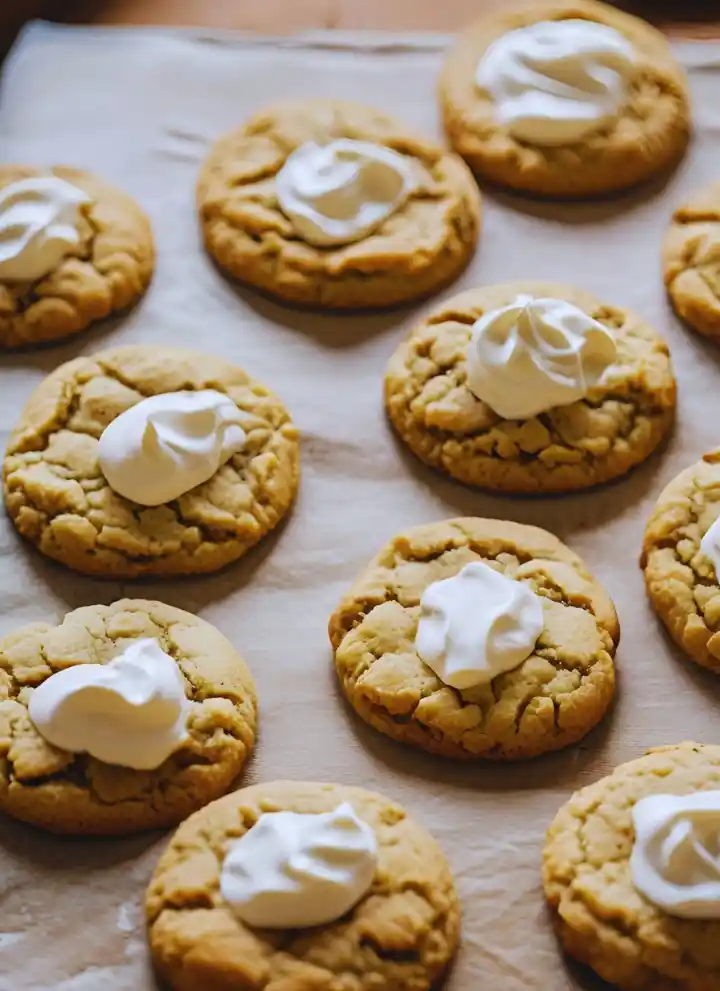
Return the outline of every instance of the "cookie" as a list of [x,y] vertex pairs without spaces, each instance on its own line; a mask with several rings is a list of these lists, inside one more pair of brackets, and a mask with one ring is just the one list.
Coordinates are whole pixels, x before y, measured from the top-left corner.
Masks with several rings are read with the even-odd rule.
[[686,203],[676,209],[663,242],[662,251],[663,278],[670,299],[677,314],[699,333],[715,339],[720,338],[720,254],[718,250],[720,243],[720,183],[714,183],[698,192]]
[[[278,524],[290,507],[299,481],[299,435],[282,403],[272,392],[224,359],[189,350],[137,345],[112,349],[65,363],[53,372],[32,395],[10,439],[4,462],[5,506],[18,531],[44,554],[77,571],[106,578],[135,578],[148,575],[187,575],[214,571],[239,558]],[[239,409],[246,437],[241,449],[207,481],[164,505],[142,506],[122,497],[108,485],[98,461],[99,438],[111,422],[145,398],[181,390],[207,390],[226,394]]]
[[[589,574],[581,559],[545,530],[510,522],[472,518],[462,518],[415,527],[395,537],[360,575],[330,619],[329,629],[341,691],[358,714],[376,729],[393,738],[431,752],[458,759],[492,758],[509,760],[530,757],[561,748],[580,740],[601,720],[613,699],[615,680],[613,657],[620,633],[615,608],[604,590]],[[423,598],[429,586],[452,577],[474,562],[485,562],[524,589],[533,590],[542,602],[542,630],[528,659],[486,683],[462,691],[445,684],[420,656],[416,642]]]
[[[157,972],[173,991],[220,991],[227,988],[275,988],[319,991],[345,987],[354,991],[429,991],[441,977],[456,950],[459,936],[460,910],[450,869],[438,844],[397,805],[365,789],[333,784],[274,782],[242,789],[217,801],[182,823],[159,862],[146,897],[149,942]],[[336,922],[310,929],[275,931],[253,929],[239,921],[219,891],[222,862],[231,845],[255,826],[261,814],[270,812],[327,813],[347,801],[361,819],[375,830],[379,862],[369,891],[353,909]]]
[[[462,293],[436,306],[399,346],[387,367],[385,393],[388,416],[402,440],[427,464],[467,484],[509,493],[550,493],[583,489],[617,478],[647,458],[671,431],[676,403],[676,387],[667,346],[653,329],[631,311],[601,303],[588,293],[561,285],[529,282],[487,287]],[[571,304],[583,313],[612,333],[617,349],[616,359],[583,399],[550,408],[536,416],[507,420],[469,390],[467,357],[478,319],[511,305],[524,295],[538,299],[549,297]],[[489,377],[497,390],[500,378]],[[525,383],[519,379],[521,399]],[[519,382],[507,380],[507,388]]]
[[666,913],[641,894],[633,882],[630,862],[635,836],[632,812],[639,801],[658,794],[681,795],[720,789],[720,747],[688,743],[655,749],[643,757],[618,767],[611,775],[577,792],[559,812],[549,829],[544,852],[543,877],[545,893],[554,914],[557,930],[566,952],[595,970],[604,980],[623,991],[712,991],[720,985],[720,924],[719,920],[681,918]]
[[665,37],[646,22],[593,0],[540,1],[488,14],[465,31],[447,57],[440,81],[440,96],[445,126],[451,145],[481,177],[521,192],[546,196],[581,197],[623,190],[670,168],[685,151],[690,132],[690,113],[687,83]]
[[[678,474],[661,493],[646,526],[641,562],[651,603],[673,639],[693,661],[720,674],[720,558],[713,550],[711,529],[720,516],[720,454],[716,450]],[[706,537],[712,542],[708,548]]]
[[[473,255],[480,224],[480,197],[472,176],[460,158],[410,132],[406,126],[381,111],[354,103],[330,100],[287,101],[270,107],[216,143],[201,171],[198,187],[198,205],[206,248],[221,268],[242,282],[293,304],[332,308],[378,308],[398,304],[431,294],[455,279]],[[393,158],[400,169],[415,170],[417,183],[396,209],[352,243],[311,244],[280,206],[283,192],[278,174],[285,176],[292,155],[291,168],[306,168],[301,156],[316,145],[339,149],[338,156],[348,153],[346,145],[360,142],[376,146],[374,156]],[[338,168],[337,184],[326,192],[360,194],[342,183],[359,182],[357,171],[342,174],[339,158],[317,164],[318,174],[311,177],[316,186],[323,170]],[[342,195],[336,209],[339,218],[348,206]],[[377,182],[393,182],[393,171]],[[308,206],[297,203],[299,217]],[[302,230],[309,230],[307,216]]]
[[[0,200],[11,184],[51,176],[70,184],[85,200],[73,213],[77,213],[76,238],[71,235],[66,255],[51,246],[47,261],[53,268],[40,276],[30,268],[31,278],[24,278],[25,266],[5,256],[11,245],[7,241],[0,255],[0,350],[51,342],[79,333],[93,323],[134,304],[146,290],[153,274],[155,254],[152,232],[148,218],[132,197],[90,173],[76,169],[57,167],[47,173],[31,167],[0,165]],[[51,225],[67,221],[62,212],[63,205],[46,203],[42,222],[51,245],[58,243],[58,229]],[[0,211],[0,233],[6,220],[11,226],[15,221],[9,206]],[[28,251],[39,231],[23,234],[24,250]],[[36,190],[28,200],[33,208],[39,206]],[[16,233],[17,228],[11,228],[7,233]],[[5,270],[14,277],[6,279]]]
[[[0,640],[0,809],[17,818],[60,834],[116,834],[175,825],[195,810],[226,792],[244,765],[255,741],[256,699],[253,679],[242,657],[214,627],[191,614],[161,603],[137,599],[81,608],[69,613],[58,626],[36,622]],[[188,737],[183,746],[153,771],[110,765],[86,754],[75,754],[53,747],[38,731],[27,712],[34,692],[53,674],[79,664],[107,664],[126,647],[141,638],[154,638],[175,661],[192,704],[187,724]]]

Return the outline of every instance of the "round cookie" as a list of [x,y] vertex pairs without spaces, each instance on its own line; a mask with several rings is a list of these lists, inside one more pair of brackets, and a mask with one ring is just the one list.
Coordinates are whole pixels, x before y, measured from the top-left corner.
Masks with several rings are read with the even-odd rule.
[[[547,196],[585,197],[625,189],[671,167],[685,151],[690,131],[690,108],[686,81],[665,37],[645,21],[593,0],[542,0],[509,8],[478,21],[463,32],[448,56],[440,80],[440,95],[445,126],[451,144],[479,176],[522,192]],[[497,121],[492,96],[475,83],[476,67],[492,43],[508,32],[544,21],[587,20],[609,26],[630,41],[637,60],[631,82],[628,102],[619,117],[576,142],[552,146],[542,146],[515,138],[506,124]],[[525,69],[524,78],[531,78],[531,68]]]
[[[92,203],[83,209],[80,231],[82,239],[81,254],[66,257],[54,271],[37,282],[13,282],[0,280],[0,350],[50,342],[79,333],[94,322],[132,305],[147,289],[154,271],[155,251],[149,219],[131,196],[90,173],[70,168],[56,167],[50,174],[74,185],[92,197]],[[0,190],[17,181],[40,177],[49,174],[31,167],[0,165]]]
[[664,912],[642,896],[632,882],[629,860],[634,840],[632,807],[643,798],[660,793],[681,795],[720,788],[720,747],[688,743],[651,750],[646,756],[617,767],[611,775],[579,791],[562,807],[548,831],[544,854],[543,877],[545,893],[554,913],[556,927],[565,950],[621,991],[714,991],[720,984],[720,921],[676,918]]
[[[377,308],[395,305],[431,294],[453,280],[464,268],[474,252],[480,224],[480,196],[473,178],[461,159],[412,133],[401,123],[381,111],[355,103],[330,100],[307,100],[282,102],[264,110],[239,129],[223,137],[212,150],[201,171],[198,187],[198,204],[206,248],[223,270],[241,281],[290,303],[331,308]],[[292,152],[307,142],[326,143],[341,138],[372,142],[419,160],[431,176],[432,184],[418,190],[371,235],[348,245],[316,247],[302,239],[279,207],[275,178]]]
[[699,333],[715,339],[720,338],[720,256],[718,249],[720,242],[720,181],[700,190],[686,203],[676,209],[663,242],[662,251],[663,278],[670,299],[677,314]]
[[[512,493],[549,493],[583,489],[617,478],[648,457],[671,431],[674,419],[676,388],[667,346],[657,333],[632,312],[603,304],[588,293],[561,285],[530,282],[485,287],[452,297],[430,312],[393,354],[385,377],[386,408],[393,426],[412,451],[426,463],[466,483],[488,489]],[[591,389],[587,398],[525,420],[505,420],[472,394],[467,386],[466,355],[474,322],[485,313],[509,305],[521,293],[569,301],[614,332],[619,356],[603,382]]]
[[[253,679],[243,659],[215,627],[186,612],[158,602],[125,599],[108,606],[88,606],[69,613],[58,626],[36,622],[0,640],[0,809],[12,816],[54,832],[86,835],[116,834],[172,826],[197,809],[226,792],[243,767],[254,744],[256,723],[256,697]],[[148,637],[158,639],[163,650],[176,660],[185,682],[186,694],[194,703],[188,723],[190,736],[186,744],[153,772],[107,764],[87,755],[75,755],[51,746],[37,731],[28,714],[28,702],[33,690],[55,673],[78,663],[108,663],[133,641]]]
[[[6,508],[19,532],[47,556],[78,571],[107,578],[137,578],[143,575],[188,575],[217,570],[244,554],[280,522],[292,503],[299,481],[299,434],[282,402],[271,392],[225,359],[179,348],[134,345],[101,352],[60,365],[33,393],[10,439],[3,467]],[[164,506],[139,506],[114,492],[105,481],[98,464],[98,440],[108,423],[142,399],[160,393],[211,388],[226,393],[245,415],[246,445],[209,480]]]
[[701,539],[720,515],[720,451],[709,454],[683,471],[661,492],[646,527],[641,562],[649,595],[653,606],[674,640],[690,658],[699,664],[720,673],[720,582],[712,563],[700,549]]
[[[613,657],[620,634],[615,608],[603,588],[590,576],[583,562],[553,535],[541,529],[510,522],[472,518],[461,518],[416,527],[395,537],[363,571],[330,619],[329,630],[341,689],[354,709],[370,725],[395,739],[444,756],[462,759],[490,758],[510,760],[534,756],[566,746],[581,739],[600,721],[613,699],[615,680]],[[422,594],[429,584],[455,575],[473,561],[492,562],[506,576],[525,581],[544,599],[544,627],[534,651],[522,664],[485,684],[462,692],[444,684],[419,657],[415,643]]]
[[[334,784],[275,782],[242,789],[213,803],[181,825],[158,864],[146,898],[149,941],[155,966],[172,991],[223,991],[228,988],[281,988],[316,991],[345,987],[354,991],[429,991],[443,975],[458,945],[461,914],[450,868],[438,844],[395,803],[364,789]],[[370,890],[352,910],[335,923],[304,930],[253,930],[239,921],[220,894],[220,867],[229,846],[251,828],[263,812],[327,813],[345,801],[351,803],[357,815],[375,829],[378,845],[378,867]]]

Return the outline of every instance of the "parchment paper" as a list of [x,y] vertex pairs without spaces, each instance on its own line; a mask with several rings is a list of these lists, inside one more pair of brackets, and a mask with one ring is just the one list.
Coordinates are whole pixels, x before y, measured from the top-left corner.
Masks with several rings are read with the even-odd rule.
[[[473,265],[454,289],[520,278],[565,280],[641,313],[669,338],[680,388],[679,422],[669,447],[627,478],[602,490],[570,497],[526,500],[485,496],[431,473],[397,445],[384,420],[380,388],[386,360],[419,311],[411,308],[376,317],[302,315],[230,286],[202,254],[194,214],[194,177],[211,141],[264,103],[286,96],[334,95],[378,104],[428,132],[440,134],[433,91],[446,38],[325,35],[286,40],[148,30],[73,29],[34,25],[26,32],[5,72],[0,93],[0,158],[5,161],[73,164],[98,171],[133,192],[152,217],[160,253],[156,277],[144,303],[129,316],[58,347],[0,358],[0,441],[2,445],[30,391],[53,367],[77,355],[128,342],[193,345],[231,358],[280,393],[303,432],[303,476],[299,501],[288,523],[243,562],[212,578],[122,586],[74,576],[24,546],[4,517],[0,521],[0,635],[30,621],[51,619],[81,605],[111,601],[125,594],[165,600],[214,622],[244,654],[258,680],[262,734],[244,783],[294,777],[363,784],[398,799],[437,836],[454,867],[464,910],[463,947],[447,987],[452,991],[566,991],[601,987],[593,977],[562,961],[541,894],[539,867],[543,832],[569,793],[655,745],[687,739],[717,742],[718,679],[685,661],[666,639],[647,604],[637,560],[644,521],[662,485],[720,440],[720,353],[682,327],[666,305],[659,271],[658,244],[672,206],[697,184],[716,178],[720,153],[720,45],[690,44],[676,48],[691,74],[698,137],[683,165],[666,185],[608,203],[560,208],[487,193],[481,247]],[[348,584],[387,538],[410,525],[460,514],[507,518],[548,527],[583,555],[617,602],[624,634],[617,657],[620,681],[615,711],[580,745],[560,754],[515,766],[460,766],[393,744],[352,717],[337,694],[326,632],[327,618]],[[156,835],[105,841],[58,840],[0,817],[0,991],[150,991],[155,988],[145,952],[141,905],[146,884],[165,839]]]

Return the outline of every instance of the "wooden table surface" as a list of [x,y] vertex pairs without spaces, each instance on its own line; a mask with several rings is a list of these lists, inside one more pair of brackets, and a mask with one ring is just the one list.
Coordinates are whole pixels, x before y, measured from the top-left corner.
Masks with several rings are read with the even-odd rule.
[[[505,7],[510,0],[0,0],[0,31],[5,28],[6,33],[24,19],[38,15],[64,21],[91,23],[200,25],[279,33],[322,28],[454,31],[482,13]],[[720,38],[720,0],[637,0],[618,4],[640,14],[676,36]]]

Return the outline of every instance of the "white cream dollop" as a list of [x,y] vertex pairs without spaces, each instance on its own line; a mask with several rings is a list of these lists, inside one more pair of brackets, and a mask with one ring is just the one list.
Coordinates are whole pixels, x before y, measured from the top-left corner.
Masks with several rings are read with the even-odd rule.
[[77,253],[80,243],[79,223],[81,206],[91,203],[91,198],[77,187],[54,176],[23,179],[10,184],[0,190],[0,280],[13,281],[34,281],[42,278],[55,269],[66,256]]
[[230,847],[222,865],[220,885],[222,895],[243,922],[255,928],[306,928],[333,922],[350,910],[370,888],[376,870],[378,846],[374,830],[357,816],[350,804],[344,803],[331,812],[318,814],[286,812],[265,813],[248,832]]
[[116,658],[106,664],[78,664],[53,674],[33,691],[29,701],[29,716],[40,734],[52,745],[73,753],[86,753],[104,763],[148,771],[158,767],[187,740],[187,719],[191,704],[185,694],[184,681],[175,661],[161,649],[156,639],[147,638],[132,643]]
[[720,517],[717,518],[709,528],[702,538],[700,545],[700,550],[712,563],[716,573],[718,580],[720,580]]
[[632,45],[622,34],[604,24],[580,19],[568,19],[557,21],[541,21],[506,33],[492,43],[478,65],[475,78],[478,86],[489,93],[494,102],[496,118],[516,138],[539,146],[555,146],[574,143],[618,117],[628,100],[629,82],[634,71],[635,55]]
[[720,919],[720,791],[714,790],[679,796],[666,794],[653,795],[640,800],[633,808],[635,836],[630,865],[633,883],[646,898],[669,914],[689,919]]
[[530,656],[544,625],[542,599],[525,583],[509,578],[482,562],[474,562],[467,565],[454,577],[435,582],[426,588],[421,598],[421,609],[415,644],[420,657],[444,683],[460,691],[488,683],[498,675],[513,669]]
[[338,139],[327,144],[305,143],[290,154],[276,177],[276,188],[280,207],[306,242],[318,246],[342,245],[364,238],[403,205],[417,184],[420,166],[411,159],[381,145],[349,139]]
[[520,295],[514,302],[500,309],[488,312],[475,322],[467,354],[467,380],[470,391],[505,419],[526,419],[557,406],[570,404],[585,397],[616,358],[617,348],[611,332],[576,306],[563,300]]
[[108,425],[100,437],[98,455],[101,469],[110,487],[123,497],[144,506],[158,506],[171,501],[210,479],[245,444],[246,435],[241,425],[242,413],[232,399],[217,390],[183,391],[161,394],[144,399],[125,411]]

